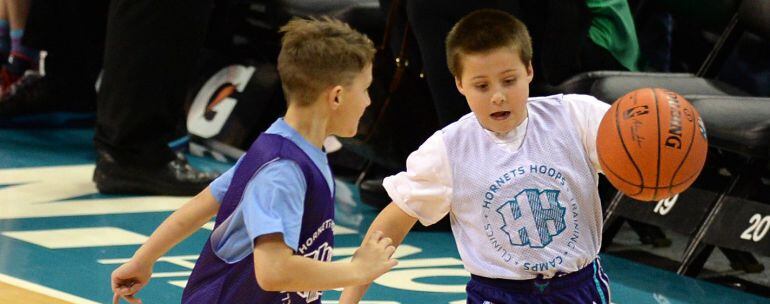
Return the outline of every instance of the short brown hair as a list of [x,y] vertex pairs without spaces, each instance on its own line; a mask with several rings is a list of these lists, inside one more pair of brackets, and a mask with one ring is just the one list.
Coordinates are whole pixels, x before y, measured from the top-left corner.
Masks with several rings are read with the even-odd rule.
[[352,29],[346,23],[326,17],[319,19],[304,19],[296,18],[290,21],[279,30],[283,33],[281,50],[278,57],[277,67],[287,101],[292,99],[302,105],[307,105],[313,102],[324,89],[336,85],[348,85],[367,65],[372,63],[375,51],[372,41],[364,35]]
[[499,10],[489,9],[481,9],[468,14],[456,23],[448,34],[446,41],[446,54],[449,71],[456,77],[461,77],[462,69],[461,54],[475,54],[488,52],[503,47],[509,47],[517,50],[525,66],[532,60],[532,45],[529,33],[523,22],[508,13]]

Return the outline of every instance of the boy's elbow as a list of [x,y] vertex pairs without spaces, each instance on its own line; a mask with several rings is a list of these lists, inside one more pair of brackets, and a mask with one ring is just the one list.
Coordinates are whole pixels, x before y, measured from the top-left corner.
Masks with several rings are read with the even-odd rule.
[[262,290],[272,292],[279,292],[285,290],[282,288],[283,284],[278,280],[276,280],[272,278],[267,277],[261,278],[257,277],[257,283],[260,287]]
[[261,270],[255,267],[255,276],[258,284],[260,288],[266,291],[276,292],[283,291],[287,290],[287,286],[288,280],[287,276],[283,275],[283,272],[279,270],[274,267],[259,267],[262,268],[271,268]]

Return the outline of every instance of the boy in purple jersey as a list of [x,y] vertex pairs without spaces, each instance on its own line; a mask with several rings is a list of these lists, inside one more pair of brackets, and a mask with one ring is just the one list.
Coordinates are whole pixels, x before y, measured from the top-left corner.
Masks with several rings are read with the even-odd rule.
[[372,61],[375,50],[371,41],[342,22],[326,18],[322,20],[292,20],[280,30],[284,35],[278,61],[278,68],[288,105],[286,114],[261,135],[235,166],[165,220],[131,259],[113,272],[111,278],[115,304],[122,298],[131,303],[142,303],[135,294],[148,283],[156,260],[216,215],[215,227],[198,260],[185,288],[182,303],[320,303],[321,290],[366,284],[398,264],[390,257],[395,249],[390,240],[377,233],[367,239],[349,263],[330,263],[333,245],[334,187],[326,157],[321,148],[324,139],[330,135],[349,137],[356,133],[359,119],[370,102],[367,90],[372,80]]

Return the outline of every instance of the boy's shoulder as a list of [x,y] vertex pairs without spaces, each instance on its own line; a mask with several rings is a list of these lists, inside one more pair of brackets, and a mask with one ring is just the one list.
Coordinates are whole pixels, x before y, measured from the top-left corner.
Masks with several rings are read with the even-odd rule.
[[544,96],[530,97],[528,101],[530,105],[556,105],[560,106],[571,105],[578,104],[576,105],[597,103],[599,104],[604,103],[593,96],[584,94],[553,94],[555,95]]
[[528,97],[527,104],[528,108],[542,106],[559,106],[563,104],[564,94],[555,94],[553,95]]
[[292,146],[297,146],[286,136],[281,134],[268,132],[264,132],[255,139],[250,148],[244,156],[257,157],[267,157],[268,159],[277,158],[286,153],[288,149],[292,148]]
[[529,111],[536,110],[534,111],[549,113],[555,110],[559,110],[564,108],[570,98],[570,95],[560,94],[555,94],[553,95],[543,96],[529,97],[527,103],[527,107]]
[[245,166],[245,170],[249,171],[253,170],[258,172],[269,166],[274,167],[290,167],[294,166],[301,171],[303,163],[312,163],[312,159],[307,154],[299,145],[286,136],[279,134],[266,132],[261,134],[252,144],[251,148],[239,160],[235,166],[236,171]]
[[451,133],[466,126],[474,124],[478,124],[478,120],[473,112],[469,112],[461,117],[456,121],[448,125],[441,129],[441,132],[446,135],[446,134]]
[[596,100],[595,96],[584,94],[568,94],[561,93],[557,94],[543,96],[539,96],[529,97],[527,101],[534,102],[539,102],[537,101],[544,102],[542,101],[562,102],[566,100],[571,101],[581,101]]

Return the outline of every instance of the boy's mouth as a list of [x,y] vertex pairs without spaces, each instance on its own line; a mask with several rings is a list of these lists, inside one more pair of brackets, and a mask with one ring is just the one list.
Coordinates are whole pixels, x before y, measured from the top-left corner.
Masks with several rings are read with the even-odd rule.
[[491,113],[490,116],[493,120],[504,120],[508,118],[510,116],[511,112],[509,111],[499,111],[497,112]]

